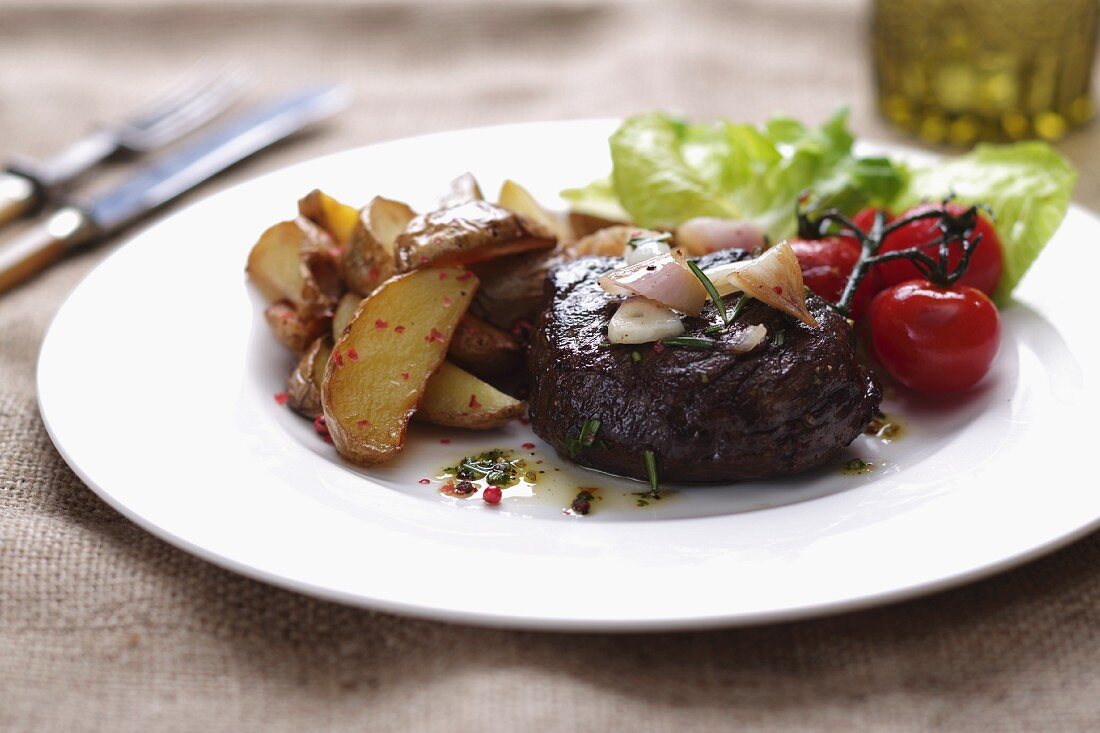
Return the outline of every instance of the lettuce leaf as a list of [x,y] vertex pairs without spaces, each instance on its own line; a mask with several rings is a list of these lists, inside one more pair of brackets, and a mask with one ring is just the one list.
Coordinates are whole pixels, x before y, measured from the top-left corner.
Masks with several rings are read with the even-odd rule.
[[1040,142],[1022,142],[1006,145],[979,144],[969,153],[920,166],[912,166],[910,184],[898,197],[893,208],[898,212],[922,200],[936,200],[954,192],[957,199],[966,204],[985,204],[990,208],[996,229],[1004,250],[1004,269],[995,296],[999,302],[1007,298],[1056,231],[1069,206],[1077,176],[1075,169],[1048,144]]
[[570,202],[571,210],[579,213],[601,218],[613,222],[626,222],[631,220],[630,215],[621,206],[615,192],[609,176],[604,178],[598,179],[583,187],[563,190],[560,194],[564,199]]
[[[795,233],[795,202],[802,191],[811,188],[823,204],[852,212],[866,204],[883,204],[893,199],[904,185],[904,169],[885,158],[856,158],[852,153],[853,137],[847,129],[847,110],[841,110],[820,128],[810,128],[791,118],[775,118],[762,127],[724,122],[691,124],[656,112],[628,118],[611,137],[612,187],[621,207],[641,226],[671,228],[695,216],[715,216],[756,220],[774,239]],[[582,205],[594,202],[596,190],[583,195],[574,189],[571,200]]]

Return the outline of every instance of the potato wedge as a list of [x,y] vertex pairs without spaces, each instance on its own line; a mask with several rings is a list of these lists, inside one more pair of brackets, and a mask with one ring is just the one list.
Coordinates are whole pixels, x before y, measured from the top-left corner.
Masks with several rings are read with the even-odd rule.
[[473,274],[459,268],[427,268],[389,279],[361,303],[348,328],[334,346],[322,385],[322,405],[328,429],[339,453],[359,465],[374,465],[390,459],[402,450],[408,422],[419,403],[429,378],[444,360],[453,333],[477,290],[478,282]]
[[504,208],[538,223],[547,230],[552,232],[559,242],[569,241],[571,237],[571,230],[567,223],[552,213],[545,210],[527,190],[517,183],[509,179],[503,183],[498,197],[498,204]]
[[563,256],[555,251],[540,251],[519,254],[475,264],[471,268],[482,282],[471,312],[494,326],[510,332],[518,321],[533,321],[542,308],[544,297],[544,285],[549,268],[563,261]]
[[248,276],[269,302],[288,301],[305,321],[330,309],[339,295],[340,283],[333,264],[332,241],[325,232],[307,219],[300,218],[276,224],[265,231],[250,252],[246,269]]
[[626,255],[627,243],[631,238],[639,236],[656,236],[662,233],[633,226],[616,225],[601,229],[580,239],[565,249],[567,256],[571,259],[589,255],[622,257]]
[[350,323],[362,299],[362,297],[356,293],[350,292],[344,294],[339,301],[334,311],[332,323],[332,333],[334,341],[339,340]]
[[448,360],[480,377],[488,378],[517,372],[522,369],[524,353],[523,347],[515,336],[471,314],[467,313],[458,326],[452,339],[448,353]]
[[420,267],[465,264],[525,251],[551,248],[557,243],[554,234],[538,223],[501,207],[482,201],[473,201],[453,208],[435,211],[414,218],[396,240],[397,270],[404,272]]
[[471,173],[467,172],[452,181],[449,185],[449,191],[440,200],[438,208],[443,209],[450,208],[474,201],[485,200],[476,178]]
[[523,414],[525,407],[524,403],[509,396],[448,361],[444,361],[437,372],[429,380],[416,415],[417,418],[439,426],[464,428],[474,430],[487,430],[499,427]]
[[305,417],[313,419],[322,413],[320,397],[320,389],[333,344],[332,339],[326,335],[314,340],[286,380],[287,402],[289,407]]
[[627,220],[619,220],[606,218],[573,210],[568,213],[568,220],[572,235],[576,240],[605,228],[619,225],[630,226],[631,222]]
[[298,201],[299,214],[317,225],[328,233],[336,244],[341,247],[345,246],[350,239],[352,232],[359,217],[359,213],[357,209],[342,203],[318,189],[315,189]]
[[339,263],[340,272],[348,288],[361,296],[369,295],[376,287],[394,274],[395,268],[394,256],[376,239],[368,221],[369,209],[364,209],[358,218],[348,243],[341,252]]
[[288,301],[278,301],[267,308],[264,313],[266,322],[271,329],[277,341],[296,354],[303,354],[315,340],[329,332],[331,327],[331,316],[320,314],[306,318],[302,317],[298,310]]
[[395,250],[395,242],[398,236],[417,215],[406,203],[377,196],[369,203],[367,219],[371,232],[386,251],[392,254]]

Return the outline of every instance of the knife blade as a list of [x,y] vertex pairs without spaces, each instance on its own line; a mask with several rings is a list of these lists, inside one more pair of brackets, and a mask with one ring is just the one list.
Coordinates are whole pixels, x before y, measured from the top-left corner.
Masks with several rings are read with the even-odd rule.
[[253,110],[213,130],[182,149],[165,155],[136,172],[113,188],[86,202],[76,202],[58,209],[41,224],[0,248],[0,294],[27,279],[75,248],[123,228],[235,164],[287,137],[346,108],[350,100],[347,90],[340,86],[322,86],[299,91]]

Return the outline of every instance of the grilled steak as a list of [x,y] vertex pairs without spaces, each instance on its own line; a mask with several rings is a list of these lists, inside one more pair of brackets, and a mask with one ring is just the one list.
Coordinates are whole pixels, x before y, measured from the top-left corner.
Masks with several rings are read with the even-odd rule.
[[[636,478],[647,478],[644,450],[656,452],[662,481],[735,481],[793,474],[821,465],[857,437],[876,411],[881,397],[879,386],[855,355],[853,331],[846,321],[817,296],[809,294],[806,304],[822,326],[815,330],[756,300],[749,301],[734,322],[718,333],[707,334],[719,342],[712,351],[651,344],[609,346],[605,329],[620,300],[610,297],[596,284],[599,275],[623,265],[622,259],[591,257],[566,263],[551,271],[546,280],[546,307],[535,325],[528,361],[531,380],[530,413],[532,427],[539,436],[581,465]],[[749,353],[738,354],[723,350],[739,332],[760,323],[767,327],[767,338]],[[686,336],[702,336],[705,328],[721,321],[714,304],[709,302],[699,318],[685,318]],[[696,260],[702,268],[750,257],[745,251],[725,250]],[[587,420],[600,420],[595,441],[577,441],[581,427]]]

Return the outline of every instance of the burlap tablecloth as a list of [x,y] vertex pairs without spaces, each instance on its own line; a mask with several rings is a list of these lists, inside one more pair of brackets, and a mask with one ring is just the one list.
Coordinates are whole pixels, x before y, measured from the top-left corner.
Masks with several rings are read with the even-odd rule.
[[[208,565],[148,535],[104,505],[66,467],[43,431],[35,404],[34,363],[40,338],[64,296],[109,250],[107,246],[72,259],[0,301],[0,730],[415,730],[419,731],[520,730],[857,730],[1080,731],[1100,729],[1100,542],[1096,535],[1035,563],[970,587],[883,609],[804,623],[706,633],[625,636],[540,634],[465,628],[357,610],[278,590]],[[235,58],[250,66],[261,82],[256,95],[319,79],[342,79],[357,89],[358,104],[324,132],[272,152],[207,186],[200,195],[284,164],[338,149],[423,132],[508,121],[616,115],[655,107],[755,119],[783,110],[816,122],[846,102],[861,135],[892,138],[872,111],[862,8],[845,0],[786,2],[628,3],[581,0],[371,2],[244,1],[4,0],[0,7],[0,150],[41,154],[155,90],[195,56]],[[1094,125],[1061,146],[1083,170],[1078,201],[1100,207],[1100,132]]]

